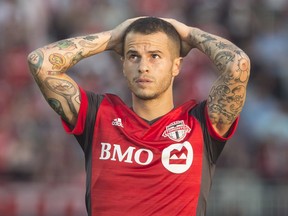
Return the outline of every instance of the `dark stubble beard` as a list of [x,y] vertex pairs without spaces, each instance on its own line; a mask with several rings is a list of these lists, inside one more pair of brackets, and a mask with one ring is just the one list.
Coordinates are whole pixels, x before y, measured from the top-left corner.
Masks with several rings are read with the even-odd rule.
[[153,100],[157,98],[159,98],[157,97],[161,94],[157,93],[159,94],[156,93],[152,95],[148,95],[138,94],[133,93],[135,96],[136,97],[139,99],[147,101],[149,100]]
[[163,86],[159,88],[158,87],[157,91],[153,92],[154,93],[147,94],[139,92],[133,90],[133,87],[129,81],[128,82],[128,86],[133,95],[139,99],[147,101],[156,99],[169,89],[170,86],[172,82],[172,78],[168,79],[170,80],[165,80],[165,82],[160,84],[159,85]]

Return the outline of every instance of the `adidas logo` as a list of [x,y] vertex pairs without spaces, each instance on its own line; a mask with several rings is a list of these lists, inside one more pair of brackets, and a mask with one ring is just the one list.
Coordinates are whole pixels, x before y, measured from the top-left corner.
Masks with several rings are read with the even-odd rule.
[[120,118],[116,118],[112,121],[112,125],[115,126],[119,126],[123,128],[124,128],[122,123],[122,119]]

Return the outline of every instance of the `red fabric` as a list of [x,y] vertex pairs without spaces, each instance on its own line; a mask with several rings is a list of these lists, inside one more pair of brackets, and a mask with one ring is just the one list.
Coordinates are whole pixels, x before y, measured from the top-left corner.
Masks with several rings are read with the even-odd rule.
[[[92,141],[87,144],[92,148],[88,156],[87,173],[89,173],[87,181],[88,191],[87,198],[89,205],[88,211],[90,216],[103,215],[153,215],[195,215],[204,213],[207,194],[211,185],[211,173],[207,171],[207,166],[211,165],[203,155],[206,150],[203,137],[209,134],[217,140],[226,141],[234,134],[238,121],[238,117],[233,124],[227,137],[220,137],[213,128],[208,116],[207,108],[205,108],[205,119],[199,120],[188,112],[196,105],[194,101],[190,101],[164,115],[151,125],[137,115],[116,96],[107,94],[103,99],[97,112],[96,122],[94,128],[94,133],[89,134]],[[74,129],[70,129],[68,124],[62,122],[67,133],[80,134],[84,132],[85,121],[89,122],[94,115],[88,112],[88,100],[85,92],[81,88],[81,104],[77,121]],[[200,122],[206,121],[208,132],[203,133]],[[216,144],[212,142],[206,144],[211,145]],[[87,136],[82,139],[87,140]]]
[[61,118],[62,124],[65,131],[69,134],[79,135],[83,133],[85,125],[86,118],[88,106],[88,101],[87,96],[85,92],[82,88],[79,87],[80,93],[81,102],[79,111],[78,116],[75,127],[71,129],[71,125],[69,125],[66,121]]
[[[187,112],[196,104],[191,101],[173,110],[151,125],[139,117],[132,111],[116,96],[108,95],[103,100],[97,114],[96,124],[94,134],[92,154],[91,193],[91,207],[92,215],[123,215],[124,212],[128,215],[196,215],[196,211],[199,197],[202,177],[203,145],[203,139],[202,130],[199,122]],[[179,141],[175,141],[171,139],[179,139]]]
[[230,128],[230,129],[227,136],[225,137],[222,136],[217,133],[213,127],[212,123],[211,122],[208,113],[208,109],[206,105],[205,110],[205,114],[207,127],[210,135],[215,139],[221,141],[226,141],[230,139],[234,134],[236,130],[239,120],[240,117],[238,116]]

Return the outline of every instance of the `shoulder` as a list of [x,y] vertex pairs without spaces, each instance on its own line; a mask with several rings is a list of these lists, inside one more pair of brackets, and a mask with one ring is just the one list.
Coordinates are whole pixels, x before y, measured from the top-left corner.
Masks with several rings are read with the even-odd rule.
[[189,115],[192,115],[193,116],[201,122],[205,120],[205,112],[206,104],[206,100],[203,101],[199,103],[195,103],[195,104],[189,111]]

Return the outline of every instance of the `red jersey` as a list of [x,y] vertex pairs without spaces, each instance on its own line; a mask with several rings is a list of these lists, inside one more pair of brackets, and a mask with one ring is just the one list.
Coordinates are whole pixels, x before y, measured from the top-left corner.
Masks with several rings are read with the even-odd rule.
[[171,111],[150,124],[138,116],[116,96],[111,94],[99,95],[80,89],[82,98],[77,122],[73,131],[63,121],[66,132],[74,134],[84,151],[86,162],[87,182],[86,205],[89,216],[104,215],[127,215],[140,216],[159,215],[163,216],[176,215],[205,215],[207,200],[215,167],[215,163],[224,146],[226,141],[234,132],[238,120],[234,123],[227,138],[220,137],[214,131],[207,115],[205,102],[197,104],[192,100],[187,102]]

